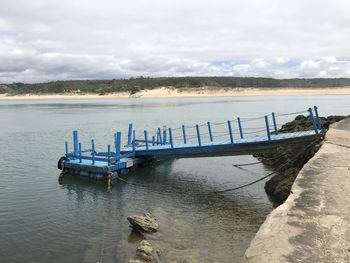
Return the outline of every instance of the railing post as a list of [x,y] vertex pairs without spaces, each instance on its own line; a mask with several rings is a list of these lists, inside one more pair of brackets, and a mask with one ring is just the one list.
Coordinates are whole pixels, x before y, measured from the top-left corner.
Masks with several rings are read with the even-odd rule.
[[69,142],[65,141],[65,155],[67,160],[68,158],[68,154],[69,152],[68,147],[68,143]]
[[[115,132],[115,137],[114,141],[115,145],[115,152],[117,157],[119,157],[121,152],[121,132],[117,132],[116,134]],[[130,143],[131,145],[131,140]]]
[[182,126],[183,140],[184,144],[187,144],[186,134],[185,127],[183,124]]
[[268,140],[270,141],[271,140],[271,136],[269,127],[268,116],[264,116],[265,120],[266,129],[267,133]]
[[199,127],[200,126],[196,125],[196,129],[198,142],[198,145],[201,146],[201,141]]
[[161,130],[162,129],[158,128],[157,133],[157,145],[161,144],[162,146],[162,139]]
[[155,136],[152,136],[152,146],[156,145],[155,144]]
[[91,150],[92,160],[92,164],[95,164],[95,146],[93,138],[91,141]]
[[173,129],[169,128],[169,139],[171,147],[171,148],[175,147],[173,145],[172,130]]
[[276,136],[278,133],[277,125],[276,121],[276,117],[274,112],[272,112],[272,117],[273,121],[274,129]]
[[78,157],[78,131],[74,130],[76,131],[73,131],[73,141],[74,157]]
[[314,106],[315,115],[316,119],[317,127],[320,131],[322,128],[322,127],[319,116],[318,111],[318,110],[317,106]]
[[314,129],[316,134],[318,134],[318,131],[315,121],[312,110],[311,108],[308,109],[310,116],[313,126]]
[[241,123],[241,120],[239,116],[237,119],[240,135],[240,137],[242,140],[244,136],[243,135],[243,131]]
[[167,137],[166,128],[164,128],[163,133],[163,144],[166,144],[167,142]]
[[133,125],[134,124],[130,123],[128,129],[128,138],[127,145],[130,146],[132,141],[132,137]]
[[231,124],[230,120],[227,121],[229,133],[231,144],[235,143],[234,142],[233,137]]
[[144,138],[145,142],[146,150],[148,150],[148,139],[147,132],[148,131],[144,130]]
[[80,142],[79,145],[79,162],[82,163],[82,146]]
[[213,138],[212,133],[210,122],[208,121],[207,123],[208,127],[209,137],[211,142],[213,142]]
[[132,147],[132,149],[135,156],[136,147],[135,143],[136,145],[136,134],[134,129],[132,133],[133,134]]
[[111,155],[111,147],[112,146],[108,145],[108,167],[111,163],[110,159]]

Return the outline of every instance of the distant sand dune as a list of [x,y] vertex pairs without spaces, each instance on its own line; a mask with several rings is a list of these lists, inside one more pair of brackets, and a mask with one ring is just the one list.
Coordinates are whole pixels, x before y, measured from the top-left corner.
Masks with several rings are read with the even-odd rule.
[[71,99],[84,98],[88,99],[103,98],[128,98],[132,97],[139,98],[137,97],[148,98],[161,98],[184,97],[200,97],[223,96],[294,96],[317,95],[350,95],[350,87],[336,88],[262,88],[230,88],[226,89],[222,88],[207,87],[194,89],[179,89],[164,87],[159,88],[143,90],[130,96],[130,94],[125,92],[102,95],[94,94],[63,94],[41,95],[33,95],[31,94],[15,96],[8,96],[5,94],[0,94],[0,99]]

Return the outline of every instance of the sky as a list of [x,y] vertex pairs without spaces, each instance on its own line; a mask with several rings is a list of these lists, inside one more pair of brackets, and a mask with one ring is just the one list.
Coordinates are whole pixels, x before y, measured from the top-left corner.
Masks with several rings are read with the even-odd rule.
[[28,83],[58,80],[83,79],[113,79],[143,76],[147,77],[170,76],[225,76],[291,78],[350,77],[350,0],[184,0],[94,0],[0,0],[0,83],[24,82]]

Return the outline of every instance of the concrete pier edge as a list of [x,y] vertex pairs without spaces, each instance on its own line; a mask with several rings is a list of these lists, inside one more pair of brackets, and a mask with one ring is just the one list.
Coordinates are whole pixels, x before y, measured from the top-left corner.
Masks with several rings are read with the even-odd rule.
[[350,117],[330,126],[322,146],[315,156],[308,161],[299,173],[292,187],[292,192],[286,201],[269,214],[246,251],[242,263],[301,262],[350,262]]

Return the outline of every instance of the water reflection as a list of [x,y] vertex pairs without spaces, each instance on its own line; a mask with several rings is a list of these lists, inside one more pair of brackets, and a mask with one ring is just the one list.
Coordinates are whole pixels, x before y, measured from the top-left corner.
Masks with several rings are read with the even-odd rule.
[[[71,200],[81,205],[92,198],[96,203],[99,198],[105,200],[104,213],[104,222],[98,235],[89,241],[89,247],[86,253],[91,257],[95,252],[90,251],[100,249],[101,243],[110,242],[114,245],[103,252],[104,257],[111,259],[115,257],[120,261],[134,256],[136,245],[142,238],[146,238],[163,252],[164,260],[175,261],[189,259],[199,262],[203,257],[216,259],[222,262],[232,262],[232,257],[242,256],[242,252],[238,252],[239,248],[247,245],[247,232],[255,232],[270,209],[261,205],[261,199],[240,194],[239,192],[220,194],[214,192],[217,188],[227,186],[211,184],[211,176],[204,175],[200,177],[190,172],[184,175],[181,169],[186,169],[186,162],[168,161],[153,163],[152,166],[142,168],[130,173],[125,178],[129,183],[118,181],[114,184],[111,194],[106,193],[106,183],[91,181],[77,177],[66,177],[62,186]],[[158,233],[141,237],[132,231],[126,219],[129,214],[151,212],[160,222],[161,228]],[[216,239],[216,244],[212,243],[212,238]],[[233,236],[226,233],[237,233]],[[237,251],[231,250],[232,245]],[[106,234],[105,232],[113,233],[113,235]]]

